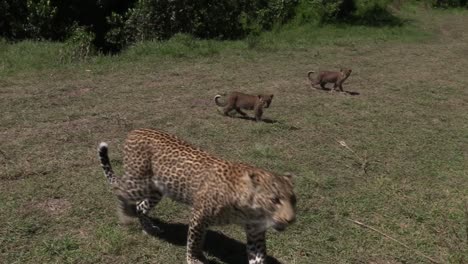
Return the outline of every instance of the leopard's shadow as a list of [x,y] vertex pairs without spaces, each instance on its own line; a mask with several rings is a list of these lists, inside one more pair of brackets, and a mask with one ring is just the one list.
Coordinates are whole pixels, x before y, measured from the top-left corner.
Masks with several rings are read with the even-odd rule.
[[[234,239],[228,237],[221,233],[209,230],[208,230],[203,251],[228,264],[232,264],[247,263],[246,248],[245,244]],[[186,246],[188,227],[186,224],[176,223],[167,223],[157,219],[152,218],[153,223],[164,231],[161,233],[156,233],[146,230],[148,234],[178,246]],[[272,264],[282,264],[278,260],[268,255],[267,259],[267,263]],[[208,262],[211,264],[219,263],[214,261]]]

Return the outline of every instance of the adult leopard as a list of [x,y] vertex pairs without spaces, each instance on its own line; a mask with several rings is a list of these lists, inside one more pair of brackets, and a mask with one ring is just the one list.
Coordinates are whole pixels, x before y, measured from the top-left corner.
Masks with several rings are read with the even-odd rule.
[[101,143],[98,150],[102,168],[119,201],[119,213],[121,221],[125,223],[131,217],[137,217],[145,229],[152,225],[148,214],[164,195],[191,206],[191,213],[187,243],[187,264],[200,264],[206,261],[202,249],[206,228],[211,225],[238,224],[244,226],[247,236],[247,253],[249,264],[264,264],[266,259],[265,235],[267,228],[272,227],[276,230],[282,231],[295,220],[296,202],[291,175],[279,175],[246,164],[230,162],[216,157],[198,148],[191,145],[175,136],[162,131],[147,129],[138,129],[129,133],[124,146],[124,176],[116,177],[109,160],[107,143]]

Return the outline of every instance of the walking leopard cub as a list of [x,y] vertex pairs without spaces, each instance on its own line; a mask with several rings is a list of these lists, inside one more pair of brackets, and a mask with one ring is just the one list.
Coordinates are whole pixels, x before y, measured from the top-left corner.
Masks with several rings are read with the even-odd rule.
[[224,115],[229,116],[229,113],[233,110],[235,110],[243,116],[245,117],[248,115],[240,109],[250,110],[254,110],[255,116],[255,121],[261,121],[263,113],[263,109],[269,107],[273,99],[274,94],[264,94],[252,95],[234,91],[230,93],[226,98],[226,102],[222,103],[217,100],[222,96],[217,94],[214,98],[215,104],[219,107],[223,107],[223,111]]
[[311,86],[315,88],[317,86],[316,85],[320,84],[321,88],[325,90],[325,84],[329,83],[333,83],[334,84],[333,88],[330,89],[330,92],[332,92],[338,87],[342,93],[343,92],[344,92],[342,85],[350,75],[352,71],[351,69],[347,68],[341,68],[339,72],[337,71],[320,71],[316,78],[312,80],[311,74],[316,72],[312,71],[309,71],[307,76],[311,82]]
[[121,221],[125,222],[130,217],[137,217],[144,227],[151,221],[147,213],[165,196],[191,206],[191,212],[187,242],[187,264],[200,264],[206,261],[202,252],[203,243],[206,230],[210,225],[238,224],[244,227],[247,235],[247,253],[249,264],[263,264],[266,260],[265,236],[267,228],[272,227],[280,232],[295,220],[296,202],[291,175],[279,175],[246,164],[230,162],[216,157],[200,149],[189,144],[175,136],[161,131],[148,129],[138,129],[129,133],[124,146],[124,173],[122,177],[116,177],[109,160],[107,143],[101,143],[98,150],[102,168],[119,201],[118,209]]

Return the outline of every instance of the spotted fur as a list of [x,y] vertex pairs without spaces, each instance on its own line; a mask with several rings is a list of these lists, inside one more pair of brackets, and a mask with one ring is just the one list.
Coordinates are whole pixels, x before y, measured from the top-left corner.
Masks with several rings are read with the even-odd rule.
[[233,110],[235,110],[244,117],[248,115],[240,109],[250,110],[254,110],[255,116],[255,121],[260,121],[263,114],[263,109],[269,107],[273,99],[274,94],[264,94],[252,95],[234,91],[228,94],[224,103],[219,102],[219,98],[221,98],[221,95],[215,95],[214,100],[215,104],[219,107],[223,107],[223,111],[224,115],[229,116],[229,113]]
[[325,84],[330,83],[334,83],[333,89],[332,87],[329,92],[333,92],[337,87],[339,88],[341,92],[344,92],[342,85],[350,75],[352,71],[351,69],[347,68],[341,68],[339,72],[337,71],[320,71],[315,80],[311,77],[311,74],[316,72],[312,71],[309,71],[307,75],[310,81],[311,81],[311,85],[312,87],[316,87],[316,85],[320,84],[321,88],[325,90]]
[[247,248],[249,264],[264,264],[266,258],[265,233],[268,227],[281,231],[295,220],[295,205],[296,201],[291,175],[278,175],[246,164],[230,162],[216,157],[187,143],[175,136],[161,131],[140,128],[129,133],[124,148],[124,175],[117,180],[112,170],[108,157],[107,144],[101,143],[98,151],[102,166],[108,181],[114,184],[114,191],[120,202],[119,211],[122,218],[137,217],[145,228],[149,223],[148,213],[164,196],[192,206],[187,243],[187,263],[192,264],[206,263],[202,252],[203,242],[206,230],[211,225],[238,224],[244,227],[247,235]]

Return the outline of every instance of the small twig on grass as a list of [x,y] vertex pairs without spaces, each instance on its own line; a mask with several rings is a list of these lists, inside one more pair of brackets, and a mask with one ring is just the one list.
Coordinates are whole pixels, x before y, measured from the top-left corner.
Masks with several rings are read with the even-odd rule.
[[3,156],[5,160],[5,163],[10,162],[12,161],[10,159],[4,151],[0,149],[0,153],[2,157]]
[[345,219],[353,223],[360,226],[371,230],[378,233],[391,240],[401,245],[407,249],[412,251],[416,253],[416,254],[429,260],[434,263],[438,263],[438,264],[442,263],[430,257],[415,249],[413,249],[406,244],[390,236],[375,228],[365,224],[359,221],[348,218]]
[[367,174],[367,172],[369,163],[368,158],[366,153],[364,156],[362,156],[358,155],[355,151],[348,146],[345,141],[341,140],[336,140],[340,145],[344,147],[348,150],[355,156],[355,160],[361,165],[361,169],[366,176]]

